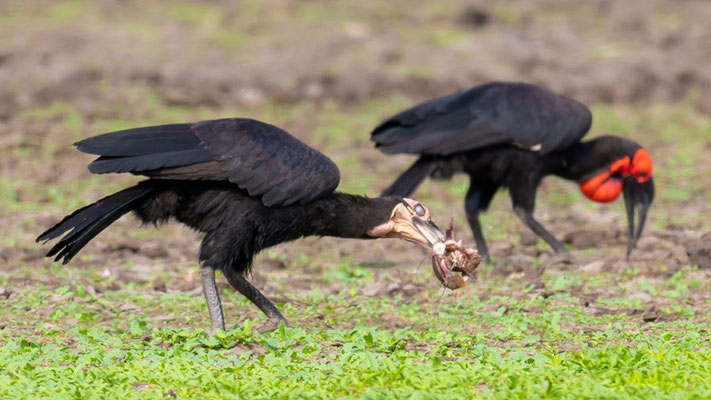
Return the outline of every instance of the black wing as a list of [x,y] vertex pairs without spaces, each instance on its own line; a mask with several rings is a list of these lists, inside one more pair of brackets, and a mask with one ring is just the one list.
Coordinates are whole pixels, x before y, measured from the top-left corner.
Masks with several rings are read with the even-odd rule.
[[265,206],[282,206],[296,203],[305,204],[333,192],[339,184],[340,176],[337,166],[326,156],[305,144],[278,127],[254,120],[237,118],[205,121],[191,124],[176,124],[138,128],[104,134],[83,140],[75,144],[80,151],[101,156],[88,165],[92,173],[129,172],[157,178],[180,179],[227,180],[248,191],[251,196],[260,196]]
[[592,121],[591,113],[586,106],[572,99],[530,84],[507,82],[494,82],[431,100],[404,111],[382,122],[372,133],[371,139],[376,142],[376,146],[386,153],[448,154],[498,144],[507,143],[545,153],[565,148],[578,141],[587,133]]

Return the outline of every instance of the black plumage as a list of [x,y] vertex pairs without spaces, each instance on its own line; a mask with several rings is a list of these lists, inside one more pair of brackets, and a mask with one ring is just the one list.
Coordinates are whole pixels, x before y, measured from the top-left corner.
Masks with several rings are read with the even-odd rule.
[[[190,179],[227,180],[246,190],[253,196],[260,196],[265,206],[276,206],[297,203],[305,204],[335,190],[340,180],[338,168],[331,160],[279,128],[253,120],[235,118],[205,121],[191,124],[175,124],[118,131],[86,139],[75,144],[79,151],[101,156],[88,166],[92,173],[129,172],[156,177],[170,177],[179,178],[190,173]],[[309,186],[298,186],[309,181]],[[179,167],[191,166],[186,170]]]
[[406,110],[386,120],[373,130],[372,137],[380,151],[391,154],[400,153],[446,155],[501,144],[506,144],[528,149],[534,148],[542,154],[565,148],[580,140],[589,129],[592,119],[590,111],[582,103],[529,84],[493,82],[428,101]]
[[428,211],[413,200],[393,196],[370,198],[335,192],[340,177],[338,169],[330,159],[277,127],[249,119],[224,119],[190,124],[179,124],[139,128],[96,136],[76,143],[78,150],[100,156],[88,166],[94,173],[129,172],[151,178],[79,209],[39,236],[38,242],[62,237],[47,254],[65,263],[71,260],[88,242],[122,215],[132,210],[143,223],[158,224],[174,219],[204,234],[199,254],[202,283],[214,328],[224,328],[224,320],[214,278],[214,269],[220,269],[233,287],[247,297],[270,318],[264,329],[275,327],[274,323],[284,319],[274,305],[244,278],[256,253],[273,245],[311,235],[357,238],[397,237],[429,246],[443,237],[443,233],[432,223]]
[[425,178],[449,179],[455,173],[463,172],[470,176],[470,185],[465,202],[466,213],[480,253],[488,261],[488,251],[479,220],[479,213],[487,209],[496,191],[503,186],[508,189],[516,215],[565,259],[572,259],[564,246],[533,217],[537,187],[546,175],[555,175],[578,182],[586,195],[595,201],[612,201],[622,190],[622,181],[628,208],[640,206],[640,222],[637,231],[633,233],[634,220],[630,219],[630,235],[628,255],[641,233],[647,210],[654,196],[651,159],[639,144],[619,137],[607,136],[580,142],[591,126],[592,116],[587,107],[578,101],[530,84],[510,82],[493,82],[422,103],[386,119],[373,130],[371,138],[379,149],[388,154],[402,153],[419,154],[418,160],[384,191],[383,195],[409,196]]

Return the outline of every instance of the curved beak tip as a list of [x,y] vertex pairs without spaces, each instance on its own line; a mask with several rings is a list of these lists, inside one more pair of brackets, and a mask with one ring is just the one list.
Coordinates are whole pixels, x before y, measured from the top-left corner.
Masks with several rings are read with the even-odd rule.
[[443,242],[445,239],[445,234],[434,222],[430,221],[424,221],[419,218],[413,218],[413,223],[415,227],[420,233],[424,240],[423,244],[429,245],[430,247],[437,243]]
[[[625,204],[628,222],[628,243],[626,255],[626,261],[629,261],[631,253],[634,249],[642,233],[646,220],[647,213],[654,197],[654,184],[651,178],[647,181],[641,184],[632,178],[628,178],[623,187]],[[635,210],[637,207],[637,220],[635,224]]]

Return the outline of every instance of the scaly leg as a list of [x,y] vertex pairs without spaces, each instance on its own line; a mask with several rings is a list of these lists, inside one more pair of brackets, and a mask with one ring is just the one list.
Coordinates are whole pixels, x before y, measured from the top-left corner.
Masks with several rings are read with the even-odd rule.
[[556,254],[556,257],[552,263],[558,262],[571,263],[575,263],[575,259],[567,250],[563,244],[559,241],[536,220],[535,219],[532,214],[532,210],[527,210],[520,206],[514,206],[514,210],[519,219],[525,223],[535,234],[542,238],[552,247]]
[[465,212],[475,240],[478,252],[484,263],[490,264],[490,257],[487,244],[483,234],[479,218],[479,214],[487,207],[496,191],[496,186],[484,185],[476,185],[472,182],[465,199]]
[[467,218],[469,223],[476,243],[477,249],[482,259],[485,264],[490,264],[490,257],[487,245],[482,231],[478,212],[474,214],[474,213],[471,214],[467,211]]
[[241,274],[236,272],[230,268],[226,268],[223,272],[226,278],[231,285],[260,309],[268,318],[266,322],[256,330],[261,333],[272,331],[278,328],[280,322],[283,321],[286,326],[291,326],[288,322],[278,310],[274,304],[255,287]]
[[205,296],[211,320],[212,329],[213,333],[217,329],[225,330],[225,325],[222,307],[218,289],[215,280],[215,273],[214,269],[201,263],[200,264],[200,274],[204,296]]

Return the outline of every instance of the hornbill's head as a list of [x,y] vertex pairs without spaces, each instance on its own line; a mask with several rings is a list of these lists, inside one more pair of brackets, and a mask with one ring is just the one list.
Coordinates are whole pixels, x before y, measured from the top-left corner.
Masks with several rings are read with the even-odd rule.
[[414,200],[407,198],[393,197],[380,198],[387,199],[389,214],[386,220],[380,221],[366,232],[368,236],[382,238],[399,238],[431,248],[436,243],[445,241],[445,235],[431,219],[429,210],[422,204]]
[[[596,159],[604,164],[588,174],[581,180],[580,187],[585,196],[594,201],[603,203],[612,202],[623,192],[628,220],[628,234],[627,259],[635,246],[642,232],[645,223],[647,212],[654,198],[653,165],[650,154],[637,143],[617,137],[606,136],[596,139],[597,143],[593,152]],[[638,210],[637,226],[635,230],[635,208]]]

